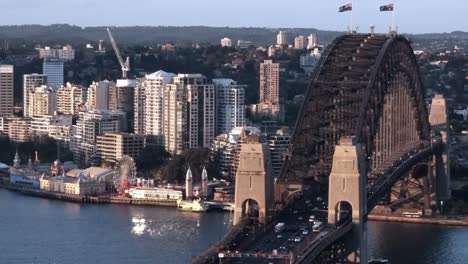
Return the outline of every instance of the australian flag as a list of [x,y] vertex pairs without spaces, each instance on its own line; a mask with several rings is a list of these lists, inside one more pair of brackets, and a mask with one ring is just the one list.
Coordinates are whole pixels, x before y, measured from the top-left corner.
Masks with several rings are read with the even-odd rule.
[[344,12],[353,10],[352,9],[352,3],[347,3],[349,4],[346,4],[342,6],[339,7],[339,12]]
[[394,8],[393,3],[391,4],[380,6],[380,11],[393,11]]

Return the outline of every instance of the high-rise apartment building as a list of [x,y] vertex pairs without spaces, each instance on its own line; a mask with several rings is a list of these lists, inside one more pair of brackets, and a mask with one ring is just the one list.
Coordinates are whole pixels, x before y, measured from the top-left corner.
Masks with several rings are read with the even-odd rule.
[[161,138],[161,144],[164,133],[164,118],[165,114],[164,103],[164,91],[167,85],[173,83],[176,76],[175,74],[162,71],[157,71],[157,72],[147,75],[142,85],[145,92],[145,101],[143,113],[144,117],[144,134],[154,136],[157,140]]
[[79,163],[89,165],[95,157],[96,153],[96,140],[97,136],[107,133],[115,133],[126,132],[125,113],[121,112],[97,110],[81,112],[80,111],[76,126],[76,133],[72,141],[71,147],[74,153],[76,159]]
[[307,47],[308,49],[312,49],[317,46],[317,35],[315,33],[311,33],[308,37],[308,43]]
[[237,127],[232,129],[229,133],[218,135],[213,142],[212,150],[219,153],[220,161],[220,173],[225,177],[229,178],[234,179],[236,174],[239,163],[239,153],[240,147],[242,143],[243,137],[248,136],[254,136],[261,137],[261,132],[258,128],[254,127]]
[[281,46],[286,45],[288,45],[288,39],[287,39],[288,37],[286,32],[284,31],[280,31],[277,35],[277,42],[276,44]]
[[302,35],[300,35],[295,38],[294,47],[296,49],[304,49],[305,47],[305,42],[306,40],[304,36]]
[[96,155],[97,163],[109,165],[115,165],[125,155],[127,155],[135,159],[136,159],[145,146],[145,138],[143,135],[139,135],[126,133],[106,133],[96,137]]
[[244,127],[246,122],[245,117],[245,104],[244,106],[245,95],[244,86],[238,84],[231,79],[213,79],[212,81],[215,86],[216,96],[216,135],[229,133],[234,127]]
[[259,95],[260,99],[259,106],[259,111],[263,113],[268,114],[275,116],[280,112],[279,97],[279,63],[274,63],[270,60],[266,60],[260,64],[260,88]]
[[271,157],[273,177],[279,177],[285,160],[286,154],[288,153],[291,136],[289,132],[286,128],[282,128],[277,130],[275,134],[267,135],[267,142],[269,146]]
[[110,92],[115,88],[115,83],[110,81],[104,80],[106,81],[94,82],[89,86],[87,93],[87,97],[86,108],[89,110],[109,110],[110,100],[110,95],[109,97]]
[[55,90],[57,90],[64,82],[64,64],[62,60],[58,59],[54,59],[50,58],[50,59],[45,58],[43,64],[43,74],[47,76],[47,81],[49,86],[50,86]]
[[188,115],[187,120],[187,125],[189,141],[188,144],[189,148],[206,147],[204,148],[209,148],[215,136],[215,118],[216,114],[215,109],[216,104],[215,99],[215,92],[213,84],[209,84],[206,77],[200,74],[179,74],[175,79],[174,83],[181,83],[187,88],[187,111]]
[[145,78],[138,78],[135,85],[134,92],[134,119],[133,126],[134,124],[133,132],[136,134],[140,135],[144,135],[145,133],[145,114],[144,109],[146,105],[146,99],[144,83],[145,83]]
[[14,76],[14,65],[0,65],[0,116],[9,116],[13,115],[13,98]]
[[69,115],[76,115],[83,110],[85,102],[85,98],[86,94],[83,87],[77,85],[73,85],[68,82],[65,86],[63,85],[57,90],[56,94],[57,100],[57,104],[56,111],[59,113]]
[[232,45],[232,40],[226,37],[222,39],[221,40],[220,42],[222,47],[231,47]]
[[29,93],[35,89],[37,87],[39,87],[43,85],[47,85],[47,76],[43,74],[39,74],[35,73],[33,74],[27,74],[23,75],[23,113],[25,117],[29,116]]
[[55,90],[50,87],[46,85],[42,85],[29,92],[28,99],[29,100],[28,105],[28,109],[27,116],[31,117],[38,115],[53,115],[56,110],[56,94]]
[[[41,136],[41,135],[50,136],[51,134],[51,130],[53,130],[57,127],[68,127],[72,126],[72,116],[68,115],[38,115],[30,118],[30,130],[32,135]],[[64,140],[67,141],[69,140]]]
[[188,148],[187,127],[187,93],[183,84],[177,83],[179,84],[168,84],[164,92],[164,144],[167,151],[174,154],[180,154],[184,149]]
[[124,79],[117,80],[117,84],[110,89],[110,94],[109,109],[112,111],[117,111],[124,112],[126,115],[127,124],[127,128],[133,131],[134,107],[134,89],[136,85],[136,80]]

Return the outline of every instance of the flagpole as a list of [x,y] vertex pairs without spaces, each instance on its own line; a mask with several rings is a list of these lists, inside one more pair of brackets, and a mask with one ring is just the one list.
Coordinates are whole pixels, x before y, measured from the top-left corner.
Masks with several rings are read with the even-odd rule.
[[351,3],[351,15],[350,13],[351,18],[351,22],[350,29],[351,27],[351,32],[352,34],[354,30],[353,29],[353,20],[354,4],[354,0],[352,0]]
[[394,8],[392,8],[392,16],[391,14],[392,18],[392,31],[395,31],[395,27],[394,16]]

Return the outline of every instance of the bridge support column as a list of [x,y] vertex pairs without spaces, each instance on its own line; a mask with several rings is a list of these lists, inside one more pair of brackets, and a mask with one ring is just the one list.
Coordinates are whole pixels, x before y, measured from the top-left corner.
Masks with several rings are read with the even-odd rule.
[[367,232],[365,222],[365,214],[367,205],[366,196],[366,172],[365,163],[362,153],[361,145],[356,142],[354,137],[341,138],[339,143],[335,148],[331,173],[329,178],[328,221],[329,224],[338,224],[351,214],[353,224],[352,237],[353,252],[348,257],[348,262],[367,264]]
[[269,149],[266,144],[255,142],[257,143],[242,143],[239,158],[239,164],[236,176],[235,196],[234,225],[238,223],[245,217],[257,219],[259,223],[266,223],[269,210],[273,208],[274,201],[273,192],[273,180],[271,170],[271,159]]

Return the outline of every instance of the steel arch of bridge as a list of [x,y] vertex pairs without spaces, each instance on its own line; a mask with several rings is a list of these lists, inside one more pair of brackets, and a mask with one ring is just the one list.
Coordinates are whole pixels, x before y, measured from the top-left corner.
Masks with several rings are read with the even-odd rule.
[[355,136],[362,146],[369,172],[375,175],[389,167],[407,151],[418,148],[418,144],[430,141],[430,127],[416,60],[409,42],[406,37],[368,34],[349,34],[338,37],[330,44],[323,54],[310,83],[296,125],[290,149],[290,153],[280,176],[280,181],[297,181],[314,179],[325,183],[331,169],[334,147],[342,136]]

